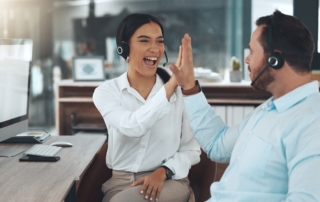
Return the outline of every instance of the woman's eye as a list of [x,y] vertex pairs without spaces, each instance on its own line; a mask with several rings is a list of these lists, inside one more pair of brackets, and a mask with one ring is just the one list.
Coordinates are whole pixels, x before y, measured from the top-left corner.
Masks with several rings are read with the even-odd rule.
[[164,43],[164,40],[160,40],[162,41],[158,41],[158,43]]
[[139,42],[148,42],[148,40],[142,40]]

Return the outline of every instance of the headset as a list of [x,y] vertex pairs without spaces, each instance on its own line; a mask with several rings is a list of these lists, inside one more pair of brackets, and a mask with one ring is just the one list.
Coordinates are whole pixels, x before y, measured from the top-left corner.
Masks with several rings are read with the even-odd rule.
[[274,46],[272,34],[272,23],[271,21],[268,27],[268,40],[267,40],[270,53],[270,54],[267,59],[267,66],[264,67],[264,68],[258,75],[251,84],[251,86],[253,86],[260,76],[270,67],[274,69],[280,69],[284,64],[284,58],[282,54],[274,51]]
[[[122,39],[125,26],[126,28],[127,23],[130,18],[128,19],[127,19],[125,23],[123,25],[121,29],[119,39],[121,43],[122,44],[118,45],[117,49],[117,53],[121,56],[122,56],[126,61],[128,57],[130,52],[130,48],[128,44],[124,42],[122,42]],[[167,55],[165,50],[164,52],[164,56],[165,54],[166,61],[163,65],[164,68],[165,66],[168,62],[168,60]]]

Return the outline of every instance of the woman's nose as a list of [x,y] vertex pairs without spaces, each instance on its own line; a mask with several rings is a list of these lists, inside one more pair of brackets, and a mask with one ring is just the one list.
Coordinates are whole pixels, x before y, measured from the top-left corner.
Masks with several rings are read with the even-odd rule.
[[154,53],[156,53],[160,52],[159,48],[153,47],[152,46],[149,50]]

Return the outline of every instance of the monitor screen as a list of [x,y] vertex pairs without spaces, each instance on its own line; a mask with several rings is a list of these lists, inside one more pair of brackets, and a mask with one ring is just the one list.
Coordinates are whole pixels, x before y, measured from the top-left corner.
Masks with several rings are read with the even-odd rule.
[[28,104],[29,98],[30,76],[30,63],[32,59],[32,47],[33,45],[32,40],[26,39],[0,39],[0,142],[27,130],[28,128]]

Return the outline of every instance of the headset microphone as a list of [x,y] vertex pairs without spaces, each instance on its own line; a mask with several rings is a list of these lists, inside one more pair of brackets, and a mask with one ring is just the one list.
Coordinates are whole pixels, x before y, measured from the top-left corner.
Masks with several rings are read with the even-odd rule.
[[267,59],[267,66],[260,72],[256,78],[252,81],[251,86],[253,86],[259,77],[270,67],[277,70],[281,68],[284,64],[284,58],[282,54],[274,51],[274,47],[272,33],[272,21],[268,26],[268,37],[267,41],[270,53],[270,54]]
[[264,68],[253,81],[252,80],[251,86],[253,86],[260,76],[268,69],[269,65],[268,63],[268,65],[264,67]]
[[168,62],[168,58],[167,57],[166,51],[164,51],[165,56],[166,60],[166,61],[163,65],[164,68]]

